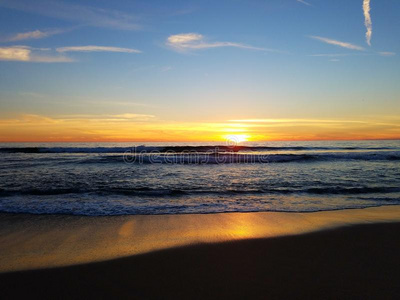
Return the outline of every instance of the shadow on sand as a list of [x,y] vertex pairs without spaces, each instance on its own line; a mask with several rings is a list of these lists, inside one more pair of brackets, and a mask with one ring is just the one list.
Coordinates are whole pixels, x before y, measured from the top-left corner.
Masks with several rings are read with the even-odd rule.
[[257,299],[392,299],[400,297],[400,223],[360,225],[293,236],[235,241],[222,243],[193,245],[107,261],[67,267],[0,274],[0,288],[3,299],[14,299],[22,297],[48,299],[72,298],[99,299],[123,298],[136,299],[208,299],[212,298]]

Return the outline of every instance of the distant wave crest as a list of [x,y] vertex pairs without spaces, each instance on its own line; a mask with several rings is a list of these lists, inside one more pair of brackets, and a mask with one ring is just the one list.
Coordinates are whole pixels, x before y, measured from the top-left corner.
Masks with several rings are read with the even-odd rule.
[[331,151],[335,150],[340,151],[366,150],[370,151],[377,150],[400,150],[392,147],[324,147],[286,146],[279,147],[269,146],[231,146],[221,145],[219,146],[146,146],[124,147],[4,147],[0,148],[0,153],[124,153],[128,151],[132,151],[144,153],[156,152],[165,153],[173,152],[177,153],[186,152],[212,153],[219,152],[236,152],[259,151]]
[[368,194],[391,193],[400,193],[400,187],[391,187],[383,186],[373,187],[364,186],[360,187],[315,187],[299,189],[295,188],[271,188],[249,189],[224,189],[220,190],[192,189],[161,189],[145,187],[135,188],[126,187],[110,188],[93,188],[89,189],[79,188],[61,188],[39,189],[29,189],[16,191],[0,189],[0,197],[29,195],[34,196],[47,196],[73,194],[88,194],[100,196],[120,195],[131,196],[160,197],[164,197],[184,195],[186,196],[203,195],[231,195],[278,194],[305,194],[328,195],[349,195]]

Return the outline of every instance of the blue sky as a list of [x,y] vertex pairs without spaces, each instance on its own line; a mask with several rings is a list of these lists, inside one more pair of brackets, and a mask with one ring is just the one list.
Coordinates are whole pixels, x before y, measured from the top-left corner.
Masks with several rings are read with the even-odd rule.
[[[215,131],[223,131],[232,120],[251,121],[256,129],[243,126],[242,130],[260,139],[271,137],[279,140],[279,131],[286,130],[293,132],[289,135],[281,135],[283,139],[320,138],[338,138],[351,129],[357,132],[347,138],[399,137],[400,111],[400,38],[400,2],[396,0],[368,1],[277,0],[175,1],[120,1],[0,0],[0,121],[0,140],[10,140],[17,132],[24,131],[17,140],[23,140],[28,133],[25,129],[38,120],[51,120],[66,125],[54,134],[54,140],[75,139],[77,134],[84,140],[114,140],[113,135],[92,127],[79,133],[72,131],[71,119],[79,121],[120,119],[140,133],[115,137],[116,140],[146,139],[146,132],[152,141],[167,131],[171,131],[171,140],[182,140],[187,133],[178,131],[186,125],[198,133],[201,140],[213,130],[201,133],[200,124],[216,124]],[[293,129],[302,120],[315,124],[317,120],[337,122],[322,131],[307,125],[301,133]],[[262,125],[274,121],[280,124],[287,121],[286,127],[267,128]],[[363,122],[364,126],[350,127],[354,122]],[[47,139],[36,129],[37,139]],[[363,3],[371,8],[369,13]],[[365,36],[369,29],[371,37]],[[11,126],[18,123],[20,127]]]

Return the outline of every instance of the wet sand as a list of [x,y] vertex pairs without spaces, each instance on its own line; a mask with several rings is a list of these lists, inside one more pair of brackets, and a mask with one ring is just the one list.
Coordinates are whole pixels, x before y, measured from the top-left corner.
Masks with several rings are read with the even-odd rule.
[[375,299],[400,298],[400,207],[391,206],[369,209],[311,213],[265,213],[165,216],[94,217],[0,215],[0,229],[0,288],[3,296],[10,298],[25,296],[36,298],[129,298],[133,299],[198,298],[255,298],[270,299],[305,298],[333,299],[344,298]]

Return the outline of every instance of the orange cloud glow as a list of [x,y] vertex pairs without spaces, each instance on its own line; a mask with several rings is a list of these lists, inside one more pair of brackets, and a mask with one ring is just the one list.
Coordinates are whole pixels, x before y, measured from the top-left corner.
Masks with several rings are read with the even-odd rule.
[[368,118],[361,120],[329,120],[285,119],[254,119],[232,120],[225,122],[174,122],[162,121],[151,115],[131,114],[109,115],[76,115],[72,116],[52,117],[25,114],[17,117],[0,120],[0,138],[1,142],[46,141],[141,141],[146,142],[155,141],[223,141],[228,136],[234,136],[241,137],[241,140],[257,141],[270,140],[318,140],[359,139],[395,139],[400,138],[400,117]]

